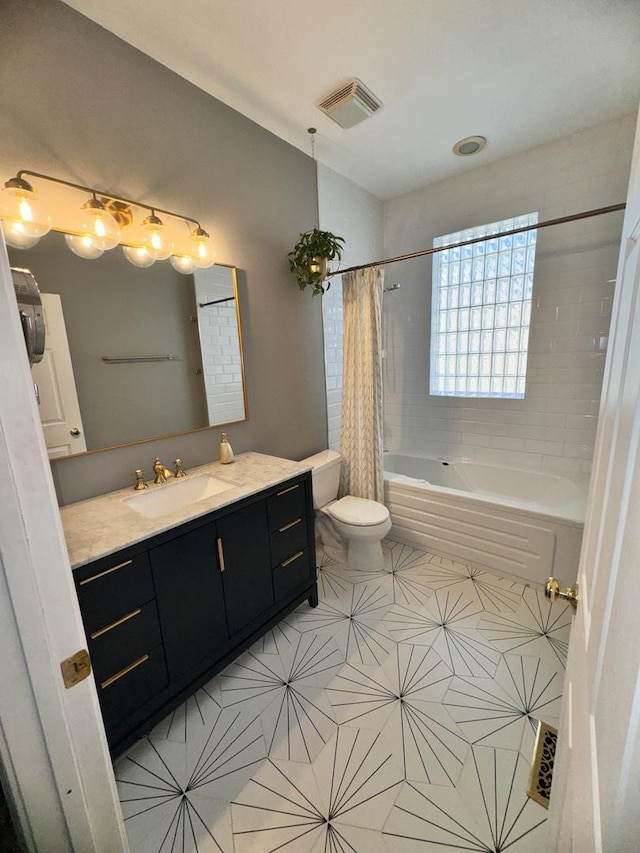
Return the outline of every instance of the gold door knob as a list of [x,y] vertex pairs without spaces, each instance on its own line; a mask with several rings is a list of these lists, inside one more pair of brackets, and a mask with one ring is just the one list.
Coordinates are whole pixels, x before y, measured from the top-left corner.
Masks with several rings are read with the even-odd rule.
[[572,587],[562,589],[558,580],[550,576],[547,581],[545,587],[545,596],[553,602],[559,598],[569,601],[575,608],[578,600],[579,591],[577,583]]

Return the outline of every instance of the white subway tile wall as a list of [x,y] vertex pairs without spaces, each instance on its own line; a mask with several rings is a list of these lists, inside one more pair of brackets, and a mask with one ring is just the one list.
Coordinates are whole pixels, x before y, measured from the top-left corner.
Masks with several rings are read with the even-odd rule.
[[[228,423],[245,418],[241,357],[239,340],[236,330],[236,308],[235,301],[198,308],[198,317],[208,413],[210,424]],[[194,276],[197,303],[203,303],[230,296],[229,269],[215,265],[207,269],[198,270]]]
[[[385,299],[383,325],[385,353],[385,445],[392,450],[402,449],[444,457],[462,456],[489,463],[567,474],[589,474],[593,451],[622,222],[621,212],[538,231],[525,399],[513,400],[434,397],[428,394],[432,264],[429,258],[388,266],[387,278],[402,285]],[[540,221],[625,201],[636,117],[629,115],[591,128],[574,135],[474,169],[384,203],[385,257],[428,248],[436,236],[537,210]]]
[[[322,164],[318,164],[318,180],[320,227],[345,238],[345,249],[341,263],[342,267],[364,263],[382,257],[383,246],[382,231],[383,214],[382,204],[378,199],[355,184]],[[341,277],[331,279],[331,287],[323,297],[323,305],[329,448],[339,450],[342,397],[342,344],[343,318]]]

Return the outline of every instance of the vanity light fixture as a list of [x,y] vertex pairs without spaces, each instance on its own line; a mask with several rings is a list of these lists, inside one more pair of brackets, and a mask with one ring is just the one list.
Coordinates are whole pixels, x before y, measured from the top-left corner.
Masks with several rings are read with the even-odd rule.
[[[20,170],[15,177],[7,181],[0,193],[0,219],[6,243],[15,248],[32,248],[49,229],[62,232],[71,251],[83,258],[96,258],[120,244],[128,261],[139,267],[149,267],[157,260],[171,259],[172,266],[179,272],[190,275],[197,268],[207,268],[215,262],[210,236],[195,219],[68,181],[28,170]],[[79,204],[78,192],[83,194],[84,200]]]

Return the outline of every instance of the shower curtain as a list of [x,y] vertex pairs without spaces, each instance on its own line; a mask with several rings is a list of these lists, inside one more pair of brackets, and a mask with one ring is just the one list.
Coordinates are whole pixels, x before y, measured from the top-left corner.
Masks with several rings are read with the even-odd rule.
[[383,424],[381,314],[383,293],[384,272],[375,267],[344,274],[343,279],[343,396],[340,452],[343,458],[340,488],[340,495],[351,495],[378,501],[383,501]]

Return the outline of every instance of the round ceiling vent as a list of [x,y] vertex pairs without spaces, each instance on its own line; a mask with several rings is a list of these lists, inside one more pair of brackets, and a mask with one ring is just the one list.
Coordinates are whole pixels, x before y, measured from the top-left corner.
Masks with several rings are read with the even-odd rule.
[[487,141],[485,137],[477,135],[466,137],[456,142],[452,149],[454,154],[461,156],[469,156],[480,152],[485,146]]

